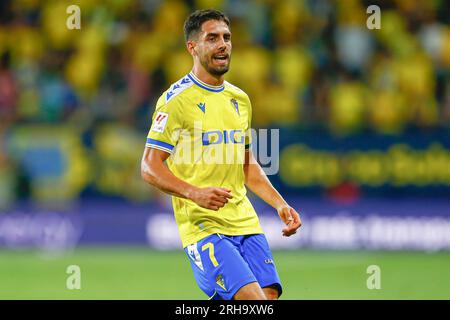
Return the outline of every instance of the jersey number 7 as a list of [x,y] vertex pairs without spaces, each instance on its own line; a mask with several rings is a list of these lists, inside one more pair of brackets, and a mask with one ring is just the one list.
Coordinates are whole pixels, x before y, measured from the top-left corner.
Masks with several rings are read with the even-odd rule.
[[209,242],[202,246],[202,252],[208,249],[209,249],[209,256],[212,263],[214,267],[217,267],[218,265],[218,263],[214,255],[214,247],[213,243]]

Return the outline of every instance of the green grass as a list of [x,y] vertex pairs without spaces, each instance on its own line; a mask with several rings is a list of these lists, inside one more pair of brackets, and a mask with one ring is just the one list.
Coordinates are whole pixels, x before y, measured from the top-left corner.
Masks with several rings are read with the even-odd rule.
[[[81,248],[61,256],[46,256],[33,251],[16,251],[0,250],[0,299],[207,299],[196,285],[189,262],[183,251],[169,252],[160,252],[138,247],[136,248]],[[283,299],[450,299],[450,253],[384,252],[370,252],[358,251],[352,252],[300,251],[274,251],[274,257],[284,288]],[[66,270],[69,265],[78,265],[81,269],[81,290],[67,290],[66,285],[67,274]],[[381,268],[381,290],[367,290],[366,281],[369,276],[366,272],[367,267],[374,264]]]

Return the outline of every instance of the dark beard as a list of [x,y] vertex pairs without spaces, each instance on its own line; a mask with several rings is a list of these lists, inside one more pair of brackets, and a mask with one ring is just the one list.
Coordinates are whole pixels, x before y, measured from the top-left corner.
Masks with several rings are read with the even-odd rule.
[[229,65],[226,66],[226,67],[222,69],[216,69],[207,67],[209,68],[205,69],[212,75],[217,76],[221,76],[226,73],[227,73],[229,69]]
[[221,76],[226,73],[228,72],[230,63],[231,61],[231,57],[229,57],[229,64],[220,69],[212,67],[207,59],[201,59],[200,61],[202,65],[208,73],[214,76]]

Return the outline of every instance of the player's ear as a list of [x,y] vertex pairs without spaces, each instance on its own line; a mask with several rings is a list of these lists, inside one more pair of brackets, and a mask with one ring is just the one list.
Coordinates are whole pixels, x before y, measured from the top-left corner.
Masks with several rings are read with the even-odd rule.
[[189,53],[193,56],[197,55],[196,54],[195,50],[196,42],[192,40],[188,40],[186,43],[186,46]]

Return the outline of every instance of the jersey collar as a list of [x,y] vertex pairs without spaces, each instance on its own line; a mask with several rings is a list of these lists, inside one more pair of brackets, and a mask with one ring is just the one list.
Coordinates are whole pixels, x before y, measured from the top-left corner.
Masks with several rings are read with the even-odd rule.
[[196,77],[193,72],[190,72],[187,76],[198,86],[209,91],[216,92],[220,92],[224,90],[224,84],[223,84],[219,86],[215,86],[207,84]]

